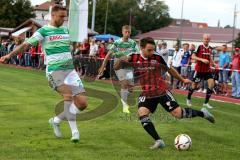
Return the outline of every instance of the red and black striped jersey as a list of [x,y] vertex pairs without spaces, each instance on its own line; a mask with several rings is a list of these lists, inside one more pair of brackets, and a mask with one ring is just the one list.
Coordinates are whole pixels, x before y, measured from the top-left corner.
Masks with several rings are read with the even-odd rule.
[[200,61],[197,61],[195,68],[196,71],[199,72],[211,72],[210,63],[211,53],[212,55],[212,49],[209,45],[209,47],[205,47],[204,45],[200,45],[198,48],[196,53],[195,53],[197,57],[204,59],[205,59],[209,60],[209,63],[207,64],[204,63]]
[[143,54],[136,53],[129,55],[131,58],[131,62],[134,70],[134,74],[135,82],[136,82],[141,85],[142,90],[142,94],[140,95],[150,97],[158,96],[164,93],[168,87],[167,83],[166,83],[164,78],[165,74],[169,69],[169,67],[165,61],[161,56],[157,54],[153,54],[150,56],[146,58],[141,55]]

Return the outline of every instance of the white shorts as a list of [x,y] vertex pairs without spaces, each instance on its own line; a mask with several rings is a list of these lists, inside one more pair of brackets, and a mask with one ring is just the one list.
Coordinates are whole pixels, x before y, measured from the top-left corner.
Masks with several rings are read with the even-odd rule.
[[132,85],[134,81],[133,70],[131,69],[118,69],[120,70],[116,70],[115,72],[120,82],[121,81],[126,80],[130,82]]
[[54,89],[55,90],[57,90],[57,86],[58,87],[62,85],[67,85],[71,88],[73,96],[79,94],[79,93],[83,93],[85,92],[83,84],[78,74],[75,70],[58,70],[60,71],[55,71],[51,73],[47,73],[47,77],[49,82],[50,87]]

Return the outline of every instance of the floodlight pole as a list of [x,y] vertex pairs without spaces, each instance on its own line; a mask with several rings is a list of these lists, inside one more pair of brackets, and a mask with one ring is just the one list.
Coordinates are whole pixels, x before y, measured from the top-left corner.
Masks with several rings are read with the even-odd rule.
[[96,8],[96,0],[93,0],[93,4],[92,15],[92,19],[91,30],[94,31],[95,29],[95,22]]

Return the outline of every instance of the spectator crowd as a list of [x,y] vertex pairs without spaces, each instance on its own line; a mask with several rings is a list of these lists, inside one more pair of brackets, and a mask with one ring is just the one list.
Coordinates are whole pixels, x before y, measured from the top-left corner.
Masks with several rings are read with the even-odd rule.
[[[227,45],[223,45],[218,53],[219,54],[211,54],[217,57],[213,58],[215,63],[215,67],[211,69],[213,69],[214,78],[215,82],[214,93],[225,96],[229,96],[229,83],[232,82],[232,97],[236,98],[240,98],[240,49],[235,47],[235,52],[231,56],[231,53],[227,51]],[[88,41],[87,39],[82,43],[74,43],[72,55],[73,55],[75,68],[79,74],[94,77],[98,74],[98,70],[102,63],[105,57],[108,52],[111,45],[114,41],[112,38],[107,41],[97,41],[91,37]],[[174,67],[184,78],[188,78],[192,81],[195,71],[196,60],[191,59],[191,55],[196,52],[196,46],[193,44],[184,43],[181,48],[178,45],[173,48],[169,48],[165,42],[162,43],[158,42],[156,49],[156,53],[160,54],[169,65]],[[21,53],[14,57],[12,57],[8,63],[10,64],[28,67],[32,67],[38,69],[45,69],[44,60],[44,54],[42,50],[41,43],[35,47],[31,47],[27,52]],[[0,57],[5,55],[11,52],[15,48],[23,42],[19,38],[14,40],[1,40],[0,47]],[[188,90],[189,86],[181,83],[181,82],[173,79],[172,77],[166,76],[166,78],[170,83],[173,88],[184,90]],[[113,65],[109,62],[104,73],[99,79],[109,79],[112,75],[112,71],[111,69]],[[201,82],[198,88],[200,89],[196,92],[201,92],[206,93],[208,87],[206,81],[201,81]]]

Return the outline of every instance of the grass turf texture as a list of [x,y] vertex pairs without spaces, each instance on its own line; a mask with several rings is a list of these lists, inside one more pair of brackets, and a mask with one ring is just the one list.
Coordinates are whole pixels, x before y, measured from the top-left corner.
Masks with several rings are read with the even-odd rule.
[[[31,159],[72,160],[76,159],[81,160],[120,160],[124,159],[133,160],[153,160],[157,159],[178,160],[196,160],[209,159],[228,160],[239,159],[240,155],[240,127],[239,123],[240,115],[240,106],[226,103],[212,102],[210,103],[217,108],[211,110],[216,118],[216,124],[212,125],[205,120],[199,118],[188,120],[176,120],[173,118],[160,107],[152,118],[159,133],[164,139],[167,146],[164,150],[149,150],[149,146],[153,144],[153,141],[149,135],[145,133],[136,116],[137,107],[130,108],[132,112],[131,117],[126,117],[121,114],[121,107],[119,102],[116,109],[100,117],[86,121],[79,121],[78,126],[81,132],[81,138],[80,143],[74,144],[70,142],[70,132],[67,122],[62,123],[61,127],[64,138],[58,139],[54,137],[52,129],[48,126],[48,119],[53,116],[55,104],[61,100],[60,96],[48,87],[48,83],[43,72],[10,68],[6,66],[0,65],[0,160],[7,160],[17,159],[26,160]],[[177,151],[173,145],[175,137],[181,133],[187,133],[191,138],[193,143],[192,148],[188,151]],[[85,87],[96,90],[95,94],[98,94],[98,90],[105,91],[115,96],[116,93],[111,85],[101,82],[95,82],[93,83],[85,83]],[[89,98],[89,107],[88,111],[94,110],[103,100],[93,97]],[[194,108],[200,109],[203,99],[193,99]],[[185,106],[185,96],[181,95],[175,95],[180,105]]]

